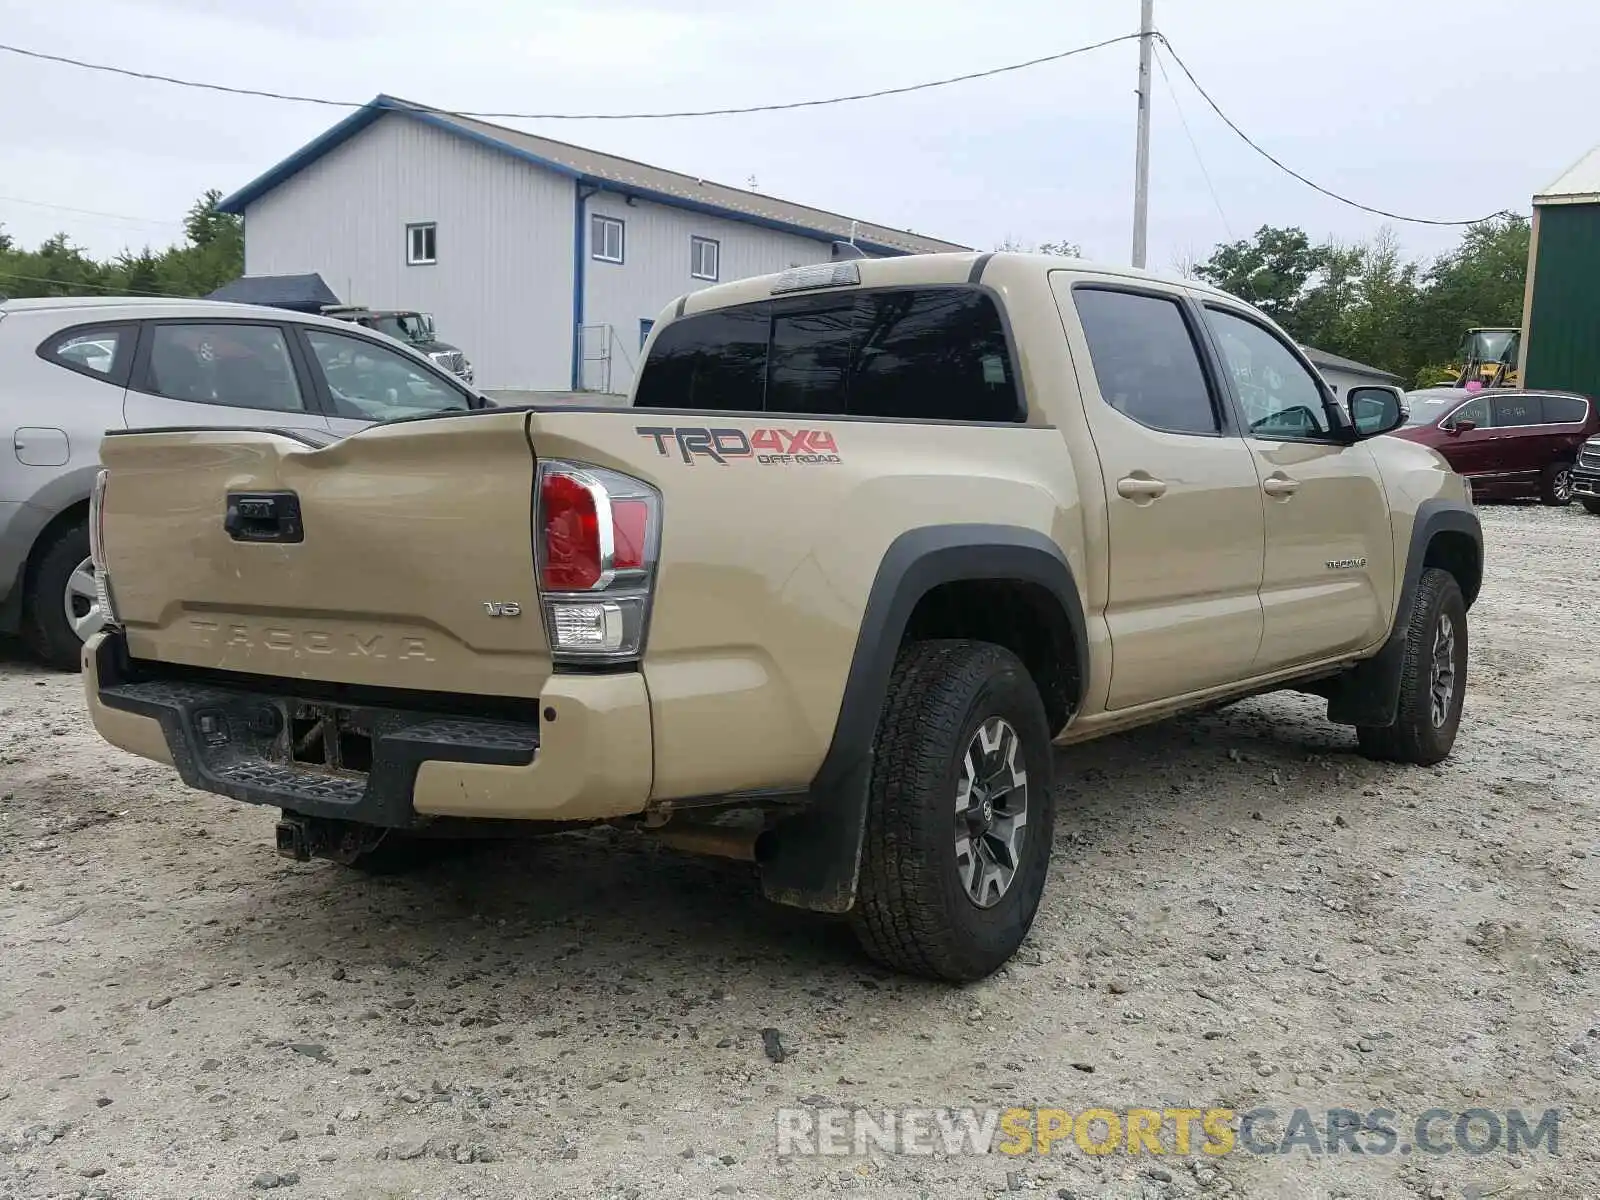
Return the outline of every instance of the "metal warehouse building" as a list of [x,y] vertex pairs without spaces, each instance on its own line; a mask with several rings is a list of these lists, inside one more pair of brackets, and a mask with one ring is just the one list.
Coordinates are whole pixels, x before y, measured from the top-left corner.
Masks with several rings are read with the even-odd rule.
[[1523,316],[1524,333],[1519,364],[1524,387],[1568,389],[1600,398],[1600,146],[1596,148],[1534,198],[1529,264]]
[[710,284],[828,260],[835,240],[852,240],[870,257],[968,248],[784,201],[381,95],[221,203],[225,211],[244,214],[246,275],[319,274],[349,304],[432,312],[441,336],[465,349],[475,366],[477,384],[488,389],[628,391],[651,320],[675,297]]

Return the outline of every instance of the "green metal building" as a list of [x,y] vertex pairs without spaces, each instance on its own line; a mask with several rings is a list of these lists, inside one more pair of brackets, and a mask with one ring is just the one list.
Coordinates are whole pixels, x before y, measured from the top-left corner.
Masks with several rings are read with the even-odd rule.
[[1520,362],[1522,386],[1571,390],[1600,398],[1600,146],[1594,149],[1534,199]]

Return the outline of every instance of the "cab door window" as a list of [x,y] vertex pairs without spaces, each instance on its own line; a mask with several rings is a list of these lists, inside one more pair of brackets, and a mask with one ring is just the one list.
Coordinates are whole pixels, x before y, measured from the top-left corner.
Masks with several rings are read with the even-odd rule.
[[1081,286],[1073,289],[1073,300],[1088,343],[1093,370],[1102,398],[1114,410],[1143,426],[1168,433],[1217,435],[1222,425],[1187,322],[1177,299],[1140,293]]
[[1323,385],[1280,338],[1263,326],[1228,311],[1208,307],[1207,316],[1251,435],[1262,438],[1327,438],[1332,431]]

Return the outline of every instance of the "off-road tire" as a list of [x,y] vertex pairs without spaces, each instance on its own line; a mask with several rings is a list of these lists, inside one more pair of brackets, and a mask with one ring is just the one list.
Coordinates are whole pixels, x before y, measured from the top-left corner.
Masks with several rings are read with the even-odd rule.
[[[850,923],[867,954],[894,970],[960,983],[988,976],[1012,956],[1028,932],[1043,893],[1052,841],[1051,733],[1038,690],[1021,660],[1003,647],[964,639],[915,642],[900,649],[877,730],[859,887]],[[1027,774],[1026,823],[1010,885],[989,908],[981,908],[969,898],[959,876],[954,839],[956,787],[965,752],[980,727],[998,716],[1014,729]]]
[[[1465,691],[1468,659],[1468,638],[1465,602],[1456,579],[1448,571],[1429,567],[1422,572],[1407,620],[1405,657],[1401,677],[1396,721],[1388,726],[1360,726],[1357,730],[1359,751],[1370,759],[1422,765],[1437,764],[1449,755],[1459,727]],[[1431,714],[1432,663],[1438,622],[1448,616],[1454,631],[1454,684],[1445,720],[1436,726]]]
[[1583,508],[1590,514],[1600,516],[1600,499],[1585,496],[1579,498]]
[[[1551,463],[1543,469],[1540,480],[1539,497],[1542,504],[1553,507],[1565,507],[1571,503],[1572,496],[1570,474],[1572,463]],[[1565,480],[1565,499],[1560,495],[1561,481]]]
[[81,670],[82,642],[66,618],[63,601],[69,577],[90,554],[88,526],[85,522],[63,529],[31,565],[26,577],[20,633],[23,643],[34,656],[48,666],[65,671]]

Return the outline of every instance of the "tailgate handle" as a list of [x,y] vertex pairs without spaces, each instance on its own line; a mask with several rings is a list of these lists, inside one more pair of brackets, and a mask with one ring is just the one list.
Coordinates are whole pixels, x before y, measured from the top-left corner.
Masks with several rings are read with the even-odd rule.
[[243,542],[298,543],[305,539],[298,497],[294,492],[277,492],[228,493],[224,529],[233,540]]

